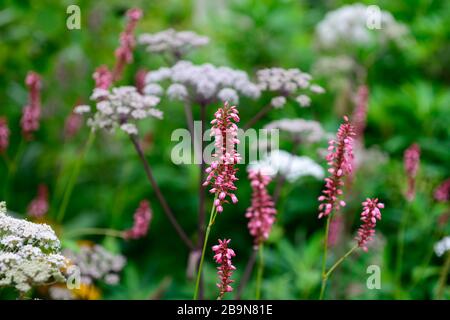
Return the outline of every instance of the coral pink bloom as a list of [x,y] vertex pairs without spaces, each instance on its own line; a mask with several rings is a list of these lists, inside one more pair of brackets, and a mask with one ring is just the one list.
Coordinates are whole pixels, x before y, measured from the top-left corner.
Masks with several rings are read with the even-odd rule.
[[237,189],[233,183],[237,180],[236,175],[237,170],[234,166],[240,162],[240,156],[236,150],[236,144],[240,143],[237,138],[238,128],[235,122],[239,122],[238,109],[234,106],[230,106],[226,102],[223,108],[219,108],[215,115],[215,119],[211,121],[212,127],[211,135],[215,136],[215,152],[210,166],[206,169],[207,177],[204,186],[213,185],[209,192],[217,194],[214,204],[218,213],[223,212],[223,203],[227,202],[226,197],[229,197],[234,204],[239,200],[233,192]]
[[342,188],[344,184],[343,177],[351,173],[352,169],[353,155],[353,136],[355,135],[353,126],[349,122],[348,118],[345,115],[344,122],[338,130],[336,140],[329,140],[328,155],[325,157],[329,166],[328,172],[332,175],[325,179],[325,188],[322,192],[323,194],[317,199],[322,202],[319,206],[319,218],[329,215],[333,209],[339,210],[341,206],[345,206],[345,201],[337,199],[343,194]]
[[120,80],[125,65],[131,63],[133,59],[133,50],[135,46],[136,41],[133,33],[137,23],[142,17],[142,12],[139,8],[134,8],[127,11],[126,15],[128,19],[127,25],[124,32],[121,33],[120,38],[120,46],[116,49],[115,54],[117,59],[113,74],[113,80]]
[[420,158],[420,146],[416,143],[411,145],[408,149],[405,150],[404,155],[404,166],[407,177],[408,183],[408,189],[406,195],[407,201],[412,201],[415,197],[415,191],[416,177],[419,166]]
[[37,195],[30,203],[27,210],[28,215],[36,218],[40,218],[44,216],[48,211],[49,207],[48,198],[48,189],[46,185],[42,184],[38,186],[38,191]]
[[39,124],[41,113],[41,103],[40,98],[41,82],[41,78],[36,72],[30,71],[27,75],[25,82],[28,88],[29,94],[29,99],[28,104],[24,107],[22,116],[21,121],[22,132],[25,138],[29,140],[33,138],[32,134],[39,129]]
[[378,202],[378,199],[367,199],[362,204],[363,208],[363,212],[361,214],[361,220],[363,223],[359,229],[357,233],[356,239],[358,242],[358,246],[362,248],[366,252],[368,251],[367,244],[372,240],[375,233],[375,229],[377,220],[381,220],[381,214],[380,209],[384,208],[384,204]]
[[445,202],[450,200],[450,179],[446,179],[441,185],[437,186],[439,187],[435,190],[434,195],[434,196],[436,200],[441,202]]
[[141,202],[139,207],[136,211],[134,217],[134,224],[132,228],[124,232],[124,238],[129,239],[138,239],[143,237],[147,234],[149,227],[150,222],[152,218],[152,212],[148,201],[145,200]]
[[106,65],[102,65],[97,68],[93,74],[93,78],[95,81],[95,87],[98,89],[103,89],[107,90],[112,84],[113,80],[113,78],[112,74]]
[[269,236],[272,226],[275,221],[276,210],[272,199],[267,190],[267,185],[271,182],[271,177],[263,174],[259,171],[255,171],[251,170],[248,175],[251,182],[252,191],[252,197],[251,206],[248,208],[245,216],[250,220],[248,224],[249,232],[254,238],[254,242],[255,246],[258,246],[266,240]]
[[9,143],[10,129],[9,131],[7,120],[5,117],[0,117],[0,154],[1,154],[5,153],[8,147]]
[[222,299],[225,293],[233,291],[231,284],[235,281],[230,279],[234,270],[236,269],[232,264],[232,259],[235,255],[235,252],[230,248],[228,248],[228,244],[232,240],[228,239],[220,240],[219,238],[219,244],[212,247],[212,249],[214,252],[214,260],[221,265],[217,268],[220,281],[216,286],[220,289],[218,299]]

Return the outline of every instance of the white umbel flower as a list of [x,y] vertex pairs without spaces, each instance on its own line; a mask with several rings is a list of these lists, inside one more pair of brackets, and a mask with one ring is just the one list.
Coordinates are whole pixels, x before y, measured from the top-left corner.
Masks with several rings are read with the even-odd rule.
[[446,236],[434,245],[434,250],[437,256],[439,257],[443,256],[446,252],[450,250],[450,236]]
[[289,133],[296,138],[303,142],[313,143],[318,142],[324,139],[329,138],[329,134],[326,132],[324,130],[319,122],[312,120],[308,120],[300,118],[293,119],[285,118],[287,119],[282,119],[271,122],[264,127],[266,130],[278,129]]
[[258,161],[250,163],[247,168],[249,170],[259,170],[264,174],[273,177],[279,174],[285,177],[289,182],[293,182],[304,176],[311,176],[319,180],[324,177],[324,171],[322,167],[310,158],[305,156],[297,156],[283,150],[273,150],[264,158]]
[[19,291],[26,292],[34,286],[42,285],[54,281],[61,282],[65,280],[61,271],[66,265],[66,260],[60,253],[60,243],[51,227],[45,224],[37,224],[7,216],[5,203],[1,201],[0,206],[0,287],[5,286],[15,287]]

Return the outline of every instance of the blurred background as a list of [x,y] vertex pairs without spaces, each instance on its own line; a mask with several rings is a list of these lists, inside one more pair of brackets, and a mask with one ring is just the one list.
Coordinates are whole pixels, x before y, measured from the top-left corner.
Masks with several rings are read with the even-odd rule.
[[[0,164],[1,200],[7,200],[8,209],[19,217],[26,217],[27,206],[35,196],[39,184],[48,185],[50,209],[45,218],[61,236],[63,247],[77,250],[81,242],[101,244],[107,251],[125,256],[126,262],[117,285],[95,282],[95,294],[84,294],[83,299],[191,299],[195,281],[186,277],[189,253],[172,229],[147,181],[139,159],[125,134],[99,134],[86,155],[62,224],[56,224],[55,218],[62,194],[89,133],[86,124],[69,140],[64,133],[65,121],[77,104],[88,103],[94,84],[92,73],[101,64],[113,65],[119,35],[125,26],[124,13],[131,7],[141,7],[144,13],[135,34],[154,33],[169,28],[195,31],[210,38],[209,44],[190,53],[187,58],[195,63],[211,63],[245,70],[253,78],[257,70],[266,67],[298,68],[309,73],[327,92],[314,97],[310,108],[301,108],[292,100],[281,109],[272,111],[254,127],[259,128],[276,119],[301,118],[319,121],[327,132],[335,133],[344,114],[352,114],[357,85],[364,83],[369,89],[367,122],[364,138],[365,156],[356,174],[342,214],[347,217],[342,237],[330,254],[332,259],[338,258],[352,243],[362,202],[367,197],[378,197],[385,205],[382,221],[376,226],[378,235],[368,253],[358,252],[339,268],[329,283],[327,297],[337,299],[434,299],[445,258],[434,254],[433,245],[449,233],[449,202],[437,202],[433,195],[436,188],[450,176],[450,23],[450,2],[442,0],[380,1],[362,1],[367,5],[376,5],[392,14],[396,21],[406,26],[407,32],[400,41],[363,48],[348,48],[343,45],[326,51],[318,44],[316,28],[328,12],[354,2],[350,1],[264,0],[244,0],[64,1],[22,1],[2,0],[0,6],[0,116],[7,117],[11,133],[8,155],[13,160],[21,145],[20,117],[28,95],[24,80],[28,71],[33,70],[42,75],[42,119],[40,129],[21,152],[14,175],[8,182],[5,163]],[[266,262],[261,297],[268,299],[317,299],[320,287],[324,221],[317,219],[317,199],[324,182],[308,176],[284,185],[277,206],[278,218],[265,249]],[[198,194],[198,165],[173,165],[170,155],[175,142],[169,141],[172,130],[186,126],[182,104],[163,99],[159,107],[165,112],[164,121],[145,121],[140,125],[146,156],[153,167],[155,177],[175,214],[191,238],[196,241]],[[238,205],[227,205],[211,235],[211,245],[219,238],[230,238],[232,248],[236,251],[234,279],[239,282],[251,251],[252,239],[248,232],[245,211],[250,204],[251,192],[245,165],[239,165]],[[149,199],[154,213],[148,236],[132,242],[103,236],[65,237],[64,232],[89,227],[124,229],[131,227],[135,210],[142,199]],[[138,69],[154,70],[167,64],[163,58],[137,45],[133,63],[126,68],[121,85],[133,84]],[[413,143],[420,144],[421,154],[414,201],[405,201],[407,181],[403,165],[403,153]],[[402,217],[408,211],[400,289],[395,279],[398,238]],[[211,252],[207,252],[205,270],[205,298],[215,298],[217,276]],[[264,96],[255,101],[241,97],[239,108],[244,124],[271,99]],[[298,147],[297,155],[307,155],[326,168],[322,150],[327,147],[327,140]],[[75,3],[81,8],[81,30],[68,30],[66,26],[66,7]],[[380,265],[382,283],[381,290],[367,290],[368,265]],[[364,72],[355,76],[338,62],[325,65],[323,59],[350,56]],[[254,274],[243,294],[243,298],[254,298]],[[16,298],[13,290],[0,288],[0,298]],[[293,142],[282,137],[280,148],[291,151]],[[32,296],[47,298],[46,289],[37,289]],[[214,105],[207,110],[209,120],[216,109]],[[194,106],[194,118],[199,119],[199,109]],[[211,205],[212,197],[208,197],[207,208]],[[444,297],[450,297],[448,287]]]

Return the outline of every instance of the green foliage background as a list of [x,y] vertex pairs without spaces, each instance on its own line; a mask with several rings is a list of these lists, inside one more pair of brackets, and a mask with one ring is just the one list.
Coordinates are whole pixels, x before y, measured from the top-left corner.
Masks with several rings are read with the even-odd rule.
[[[12,131],[9,155],[15,155],[21,141],[19,124],[22,108],[28,99],[24,79],[28,70],[35,70],[43,76],[43,119],[35,140],[28,144],[19,162],[17,173],[9,188],[5,186],[6,167],[0,164],[0,185],[10,211],[24,217],[27,205],[34,196],[39,182],[49,185],[51,205],[50,219],[56,215],[57,202],[88,135],[86,126],[72,141],[62,140],[65,119],[78,101],[87,102],[94,84],[91,75],[96,67],[102,64],[112,65],[119,35],[124,25],[123,14],[129,7],[138,6],[144,10],[144,19],[138,24],[137,33],[160,31],[169,27],[194,30],[211,38],[211,44],[194,52],[189,58],[198,63],[208,62],[240,68],[252,74],[258,69],[266,66],[296,67],[309,72],[318,56],[314,43],[314,28],[326,13],[352,1],[237,0],[233,1],[156,0],[152,1],[24,1],[1,0],[0,8],[0,116],[7,116]],[[437,218],[449,210],[448,204],[437,204],[433,199],[433,189],[444,179],[450,177],[450,40],[450,2],[422,0],[366,1],[392,13],[396,19],[408,26],[413,39],[406,47],[386,49],[369,70],[367,82],[370,89],[369,113],[365,141],[367,147],[376,146],[389,155],[389,162],[374,169],[359,172],[346,214],[357,214],[364,197],[378,197],[387,205],[378,229],[384,241],[368,254],[359,254],[345,263],[331,281],[327,297],[341,299],[433,299],[443,259],[432,254],[434,243],[449,232],[449,226],[437,227]],[[145,299],[154,297],[157,291],[163,299],[192,298],[194,282],[186,279],[187,251],[170,226],[150,188],[135,152],[125,134],[98,136],[87,156],[70,202],[63,226],[59,227],[65,246],[74,246],[73,239],[64,239],[64,231],[90,226],[124,229],[132,225],[132,215],[140,200],[146,198],[153,203],[154,216],[148,236],[141,240],[125,242],[110,238],[94,237],[88,239],[104,244],[110,250],[126,255],[128,262],[118,286],[101,288],[104,299]],[[319,291],[323,228],[323,221],[317,219],[317,197],[322,187],[322,181],[304,179],[284,189],[279,218],[266,250],[266,267],[262,296],[269,299],[316,299]],[[182,105],[163,99],[161,106],[165,113],[165,120],[142,124],[141,132],[150,132],[152,144],[145,154],[153,166],[158,182],[180,222],[194,241],[196,236],[198,167],[194,165],[176,166],[170,160],[172,129],[186,126]],[[228,237],[237,254],[235,280],[239,280],[252,247],[244,215],[250,201],[250,190],[244,166],[240,165],[238,188],[239,203],[235,206],[228,205],[214,229],[211,240]],[[338,93],[329,86],[333,79],[322,77],[320,83],[328,92],[314,101],[311,108],[305,110],[289,103],[284,109],[272,111],[258,126],[277,118],[300,117],[319,120],[328,131],[336,132],[342,113],[335,106]],[[408,208],[402,195],[406,186],[402,162],[403,152],[413,141],[419,143],[422,149],[417,198]],[[405,287],[398,293],[393,280],[396,254],[396,241],[401,217],[407,210],[409,214],[402,279]],[[154,69],[164,65],[164,60],[138,46],[133,65],[127,67],[122,84],[133,83],[135,73],[139,68]],[[66,7],[71,4],[80,5],[82,15],[82,30],[67,30],[66,25]],[[365,284],[367,278],[366,267],[371,264],[380,265],[382,273],[382,290],[367,290]],[[216,277],[211,252],[207,252],[206,277],[206,297],[214,299]],[[264,105],[263,99],[257,102],[243,99],[239,105],[244,123]],[[253,298],[253,279],[244,294],[244,298]],[[15,298],[11,291],[1,290],[0,297]],[[305,147],[298,154],[312,154]],[[209,119],[215,110],[211,108],[207,111]],[[289,148],[289,142],[284,141],[281,146]],[[342,246],[349,247],[350,237]]]

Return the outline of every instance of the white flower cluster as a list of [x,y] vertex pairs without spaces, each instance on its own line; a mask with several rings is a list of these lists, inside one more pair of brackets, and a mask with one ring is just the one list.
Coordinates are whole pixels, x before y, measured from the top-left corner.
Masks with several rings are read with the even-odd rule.
[[115,255],[99,245],[90,246],[84,245],[80,247],[80,252],[74,252],[70,250],[65,250],[64,255],[74,264],[80,269],[81,281],[83,283],[89,285],[96,281],[104,281],[106,284],[113,285],[118,283],[120,279],[118,274],[124,267],[126,263],[126,259],[121,255]]
[[290,133],[294,138],[298,138],[303,142],[314,143],[322,140],[329,137],[329,134],[326,132],[324,130],[319,122],[312,120],[307,120],[299,118],[293,119],[287,119],[282,119],[271,122],[264,127],[264,128],[268,130],[277,129]]
[[161,92],[159,83],[167,80],[170,84],[166,92],[170,99],[177,100],[184,100],[189,99],[195,102],[213,103],[217,101],[228,102],[232,104],[238,104],[239,94],[256,100],[260,95],[260,90],[257,85],[251,82],[246,72],[222,66],[218,67],[211,64],[194,65],[193,63],[186,61],[180,61],[170,68],[164,67],[148,73],[146,79],[146,86],[144,90],[145,94],[151,94],[157,92]]
[[[96,101],[96,111],[94,115],[88,119],[88,125],[95,129],[105,129],[112,132],[118,125],[124,131],[129,134],[137,134],[138,130],[133,121],[139,120],[150,117],[161,119],[163,115],[162,111],[154,107],[159,103],[160,99],[153,95],[141,95],[134,86],[123,86],[110,89],[111,91],[104,89],[96,88],[91,96],[91,100]],[[80,105],[75,108],[75,112],[81,114],[90,112],[90,107],[85,105]]]
[[51,227],[45,224],[37,224],[7,216],[5,203],[1,201],[0,206],[0,287],[5,286],[15,287],[19,291],[26,292],[34,286],[46,284],[54,281],[61,282],[65,280],[61,271],[66,265],[66,260],[60,253],[60,243]]
[[434,250],[437,256],[439,257],[443,256],[446,252],[450,250],[450,236],[446,236],[434,245]]
[[285,177],[289,182],[293,182],[304,176],[311,176],[317,179],[322,179],[324,176],[324,171],[322,167],[309,157],[303,156],[297,156],[283,150],[273,150],[264,158],[258,161],[250,163],[247,168],[249,170],[259,170],[264,174],[273,177],[279,174]]
[[294,68],[289,69],[277,68],[268,68],[257,71],[257,79],[258,87],[263,91],[267,91],[276,93],[276,95],[271,101],[271,105],[275,108],[282,108],[288,100],[285,98],[294,96],[298,104],[302,107],[309,107],[311,103],[311,99],[305,92],[305,90],[319,94],[326,92],[323,88],[315,84],[311,84],[310,82],[312,78],[310,74],[302,72],[301,70]]
[[146,51],[153,53],[169,53],[178,58],[182,57],[185,54],[192,49],[207,45],[209,42],[209,38],[205,36],[201,36],[194,32],[190,31],[182,31],[178,32],[173,29],[168,29],[166,30],[152,34],[143,34],[138,37],[138,43],[147,46]]
[[[350,47],[360,48],[361,47],[368,47],[385,43],[389,41],[398,41],[408,32],[404,25],[397,22],[389,12],[385,11],[373,12],[364,4],[356,3],[357,4],[347,5],[326,14],[325,18],[316,26],[316,37],[319,48],[326,50],[334,50],[339,49],[346,50]],[[375,25],[377,19],[379,19],[380,25],[380,29],[369,29],[367,23],[373,21]]]

